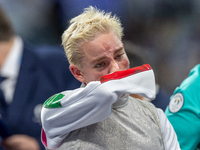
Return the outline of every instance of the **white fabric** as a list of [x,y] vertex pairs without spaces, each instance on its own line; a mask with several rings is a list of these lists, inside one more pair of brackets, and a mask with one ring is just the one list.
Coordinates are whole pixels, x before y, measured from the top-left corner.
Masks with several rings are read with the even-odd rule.
[[63,140],[68,134],[70,132],[76,129],[96,123],[105,119],[109,117],[112,111],[112,104],[116,102],[124,93],[128,93],[139,94],[146,97],[150,99],[155,99],[155,79],[154,75],[153,70],[150,70],[142,72],[117,80],[113,80],[103,83],[102,85],[100,81],[95,81],[91,82],[84,88],[80,88],[75,90],[62,92],[65,96],[61,100],[62,108],[43,108],[41,113],[42,123],[43,128],[46,134],[47,144],[48,148],[55,148],[59,146]]
[[180,148],[177,138],[177,136],[171,124],[167,118],[165,114],[162,109],[157,108],[158,116],[159,114],[160,125],[161,131],[163,138],[163,139],[165,146],[165,150],[180,150]]
[[[71,131],[93,124],[101,121],[109,117],[112,111],[112,106],[124,93],[133,94],[139,94],[146,97],[150,99],[154,99],[156,94],[154,74],[152,70],[142,72],[117,80],[113,80],[106,82],[102,84],[98,81],[91,82],[84,88],[80,88],[75,90],[62,92],[65,96],[60,100],[62,107],[58,108],[43,108],[41,114],[42,122],[42,126],[44,130],[46,135],[47,145],[48,148],[56,148],[60,146],[65,138]],[[176,135],[172,127],[168,125],[168,121],[165,116],[163,120],[163,113],[158,110],[158,112],[162,118],[160,118],[161,129],[166,145],[166,150],[174,146],[177,142]],[[171,136],[175,141],[171,146]],[[167,124],[167,131],[165,125],[162,121]]]
[[10,51],[0,71],[0,75],[7,78],[1,83],[1,88],[4,94],[6,102],[9,103],[13,102],[12,101],[15,89],[15,84],[16,86],[17,79],[19,72],[22,55],[23,47],[23,43],[21,38],[17,36],[14,39],[14,43],[11,50]]

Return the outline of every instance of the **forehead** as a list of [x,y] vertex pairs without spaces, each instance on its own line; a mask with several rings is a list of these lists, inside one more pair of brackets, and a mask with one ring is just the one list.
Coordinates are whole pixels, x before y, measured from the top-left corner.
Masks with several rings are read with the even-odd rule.
[[96,57],[94,56],[99,57],[97,56],[104,54],[102,53],[111,52],[109,53],[114,52],[124,47],[123,46],[123,45],[121,41],[117,35],[113,33],[105,33],[107,34],[102,34],[98,36],[93,40],[89,42],[84,43],[82,49],[83,47],[83,50],[85,54],[85,56],[89,56]]

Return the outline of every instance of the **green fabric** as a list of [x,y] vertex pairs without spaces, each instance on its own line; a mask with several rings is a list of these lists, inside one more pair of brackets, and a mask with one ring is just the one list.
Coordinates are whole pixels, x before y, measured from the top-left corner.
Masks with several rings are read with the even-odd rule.
[[60,93],[58,94],[56,94],[52,96],[45,101],[43,105],[45,108],[55,108],[62,107],[61,102],[60,103],[61,99],[66,95],[64,95]]
[[171,123],[177,135],[180,146],[182,150],[196,150],[197,146],[200,142],[200,64],[196,66],[190,71],[190,72],[189,76],[182,82],[180,86],[176,88],[171,98],[172,99],[175,94],[180,93],[184,96],[183,97],[184,102],[182,107],[179,111],[174,113],[170,112],[169,105],[166,109],[165,113],[167,117]]

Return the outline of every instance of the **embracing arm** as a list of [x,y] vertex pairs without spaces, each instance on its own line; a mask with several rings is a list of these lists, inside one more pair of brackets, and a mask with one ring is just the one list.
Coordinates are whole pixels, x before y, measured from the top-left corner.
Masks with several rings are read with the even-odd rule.
[[93,124],[103,120],[109,117],[112,111],[112,104],[124,93],[117,95],[116,93],[112,93],[108,92],[107,87],[101,86],[101,84],[98,80],[94,82],[90,82],[85,88],[80,88],[72,91],[68,91],[62,92],[53,96],[46,101],[42,110],[41,114],[43,131],[42,136],[42,140],[43,144],[49,148],[55,148],[60,146],[61,142],[71,131]]
[[80,88],[70,91],[66,91],[56,94],[48,99],[44,104],[41,115],[43,131],[42,132],[42,140],[43,144],[49,148],[54,148],[59,147],[65,137],[72,131],[95,123],[99,122],[109,117],[112,111],[112,104],[116,102],[124,93],[128,93],[139,94],[148,98],[152,100],[155,96],[155,83],[154,74],[152,70],[146,65],[147,69],[142,67],[142,71],[138,72],[138,70],[134,69],[130,69],[123,71],[115,72],[115,73],[104,76],[101,81],[95,81],[91,82],[84,88]]

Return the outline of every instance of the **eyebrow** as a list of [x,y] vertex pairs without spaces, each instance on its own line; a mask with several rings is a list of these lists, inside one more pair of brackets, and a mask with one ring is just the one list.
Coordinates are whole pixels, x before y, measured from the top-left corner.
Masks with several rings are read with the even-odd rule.
[[115,50],[114,55],[118,53],[119,51],[123,50],[124,47],[123,46],[119,48],[120,49]]
[[[102,60],[106,58],[107,57],[103,56],[101,57],[96,59],[91,62],[91,64],[93,64]],[[118,49],[114,51],[114,55],[118,53],[119,51],[123,50],[124,47],[123,46]]]

